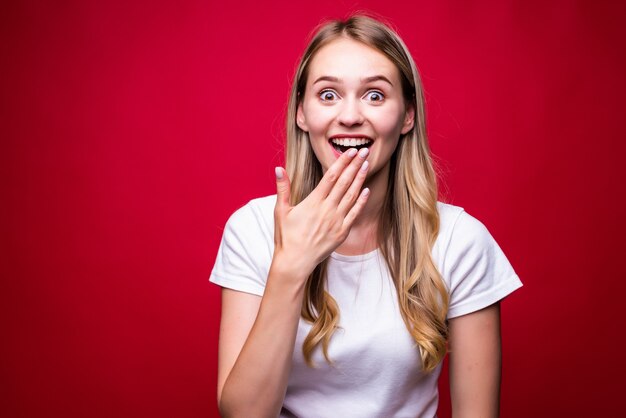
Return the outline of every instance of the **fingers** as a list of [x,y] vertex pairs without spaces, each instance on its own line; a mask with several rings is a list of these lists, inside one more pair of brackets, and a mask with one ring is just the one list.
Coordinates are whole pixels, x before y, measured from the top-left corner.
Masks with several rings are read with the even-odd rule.
[[[350,185],[347,191],[346,190],[343,194],[339,196],[338,211],[344,215],[348,213],[355,203],[361,192],[361,188],[366,178],[369,165],[369,161],[364,161],[361,166],[357,170],[357,172]],[[335,193],[334,189],[331,193]]]
[[346,167],[351,163],[358,152],[355,148],[351,148],[340,156],[325,173],[320,182],[314,191],[321,200],[327,197],[340,177]]
[[356,219],[363,209],[366,203],[370,193],[370,190],[366,187],[360,194],[355,204],[351,208],[344,219],[343,223],[343,227],[348,230],[352,227],[352,225]]
[[276,210],[281,210],[289,207],[290,203],[290,181],[284,168],[280,167],[275,168],[276,181],[277,193]]
[[[329,193],[328,200],[340,208],[344,207],[346,213],[357,198],[360,192],[361,187],[365,179],[368,164],[365,160],[369,152],[368,148],[362,148],[347,167],[343,170],[334,186]],[[346,208],[346,203],[349,207]]]

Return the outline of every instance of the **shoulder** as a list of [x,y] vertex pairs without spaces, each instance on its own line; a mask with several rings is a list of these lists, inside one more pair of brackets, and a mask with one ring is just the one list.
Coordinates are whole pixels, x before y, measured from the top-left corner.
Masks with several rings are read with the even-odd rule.
[[521,286],[522,284],[505,255],[484,224],[469,214],[462,208],[452,205],[442,203],[438,205],[440,216],[440,232],[433,250],[433,255],[442,276],[450,292],[450,301],[448,318],[459,316],[485,307],[501,299]]
[[273,221],[274,223],[273,213],[276,200],[276,195],[267,196],[253,199],[246,204],[238,209],[231,215],[226,224],[226,230],[235,230],[244,232],[259,229],[267,229],[273,232]]
[[448,280],[450,285],[454,284],[454,273],[474,271],[475,272],[485,270],[491,265],[508,265],[508,261],[497,243],[484,224],[480,221],[466,212],[463,208],[452,205],[439,203],[440,221],[440,231],[433,249],[433,255],[443,276]]
[[252,252],[259,253],[264,252],[270,255],[273,253],[274,237],[274,207],[277,196],[273,195],[251,200],[232,214],[228,220],[225,226],[222,239],[222,246],[225,251],[230,250],[240,254],[244,252],[250,253]]
[[440,230],[438,240],[447,247],[453,240],[455,244],[476,245],[485,244],[493,239],[483,223],[466,212],[464,208],[438,201],[437,205],[440,218]]
[[268,196],[252,200],[232,214],[226,224],[214,267],[211,274],[210,281],[223,287],[258,295],[263,295],[266,280],[274,249],[274,237],[273,212],[276,196]]
[[451,248],[470,247],[483,244],[490,238],[490,236],[485,226],[478,220],[469,214],[461,207],[445,203],[439,202],[437,204],[440,220],[439,232],[435,246],[435,255],[444,256],[449,256]]

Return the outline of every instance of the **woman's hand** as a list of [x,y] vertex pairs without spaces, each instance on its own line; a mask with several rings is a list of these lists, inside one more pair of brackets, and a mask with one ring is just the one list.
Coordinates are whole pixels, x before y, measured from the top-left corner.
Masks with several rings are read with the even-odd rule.
[[330,255],[348,236],[351,227],[365,205],[370,189],[361,189],[367,174],[368,162],[365,160],[368,154],[368,149],[364,148],[359,151],[353,148],[343,153],[327,171],[318,185],[305,199],[296,206],[290,206],[290,182],[284,169],[276,167],[277,187],[277,200],[275,208],[275,243],[274,262],[279,262],[282,269],[287,269],[297,274],[293,276],[306,278],[320,262]]

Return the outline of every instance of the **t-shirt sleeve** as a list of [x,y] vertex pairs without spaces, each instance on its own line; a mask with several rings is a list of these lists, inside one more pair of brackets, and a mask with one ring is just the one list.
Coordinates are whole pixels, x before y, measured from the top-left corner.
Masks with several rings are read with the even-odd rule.
[[487,229],[482,223],[465,212],[461,211],[454,224],[446,254],[442,273],[449,286],[450,298],[449,308],[447,317],[452,318],[470,313],[486,307],[500,300],[523,285],[505,255]]
[[211,282],[224,287],[261,296],[263,295],[271,258],[271,250],[266,231],[263,230],[263,222],[249,204],[235,212],[229,219],[226,224],[214,267],[210,276]]

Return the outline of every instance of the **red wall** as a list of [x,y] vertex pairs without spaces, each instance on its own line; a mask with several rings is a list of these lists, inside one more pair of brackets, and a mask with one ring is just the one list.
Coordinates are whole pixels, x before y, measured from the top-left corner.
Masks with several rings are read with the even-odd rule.
[[[504,417],[613,416],[617,413],[625,374],[622,295],[626,288],[621,264],[625,231],[623,169],[626,112],[625,9],[616,2],[566,1],[536,2],[317,1],[308,3],[277,1],[267,5],[196,1],[178,2],[20,1],[0,5],[0,99],[1,271],[0,415],[7,417],[215,417],[215,383],[219,290],[207,282],[227,215],[253,197],[273,193],[273,167],[282,160],[283,118],[290,78],[308,33],[323,18],[366,8],[394,21],[421,69],[427,95],[430,139],[445,181],[447,199],[485,222],[506,252],[526,286],[503,303],[504,367],[502,409]],[[443,403],[440,416],[447,417],[449,408]]]

